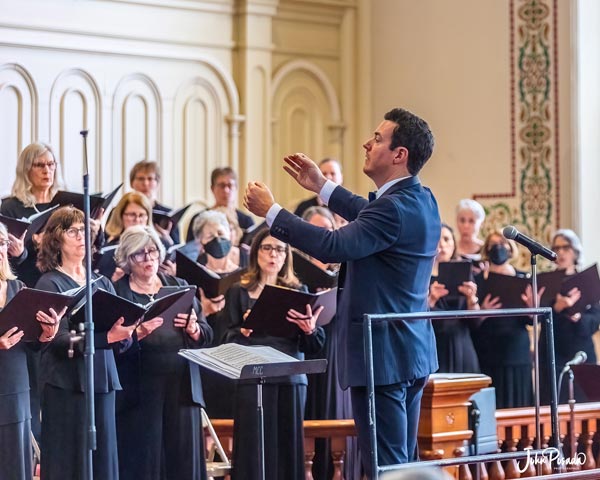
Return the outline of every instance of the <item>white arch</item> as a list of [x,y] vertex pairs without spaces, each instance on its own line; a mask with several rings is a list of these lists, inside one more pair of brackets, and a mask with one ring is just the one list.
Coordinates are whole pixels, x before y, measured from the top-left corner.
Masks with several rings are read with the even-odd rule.
[[341,123],[341,114],[338,99],[334,88],[327,75],[317,65],[305,60],[294,60],[285,64],[277,70],[273,78],[271,86],[272,92],[276,93],[287,76],[297,71],[304,71],[313,76],[323,89],[329,105],[329,109],[331,113],[331,121],[335,123]]

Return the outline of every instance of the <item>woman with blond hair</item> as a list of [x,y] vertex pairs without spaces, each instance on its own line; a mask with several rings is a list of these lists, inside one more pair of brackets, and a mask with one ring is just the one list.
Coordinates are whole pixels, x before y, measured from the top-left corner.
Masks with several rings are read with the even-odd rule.
[[[0,477],[4,480],[29,480],[33,479],[32,450],[30,437],[31,425],[31,418],[29,394],[29,377],[27,367],[26,350],[39,348],[40,344],[24,344],[21,340],[24,332],[13,326],[0,335],[0,391]],[[5,224],[0,223],[0,310],[24,287],[23,283],[16,279],[9,266],[7,253],[10,242]],[[58,329],[58,324],[63,312],[58,314],[51,309],[48,315],[41,311],[37,313],[37,320],[41,323],[42,331],[38,341],[44,343],[52,341]]]
[[[50,145],[38,141],[25,147],[19,156],[16,167],[16,176],[12,188],[11,197],[2,200],[0,207],[0,214],[17,219],[26,218],[50,208],[50,202],[60,187],[60,164],[56,158]],[[20,239],[8,234],[9,245],[8,253],[12,267],[19,279],[29,287],[33,287],[40,277],[41,273],[36,266],[39,235],[34,235],[30,241],[24,244],[24,237]],[[36,439],[40,440],[41,427],[40,422],[40,397],[38,389],[39,361],[39,351],[34,351],[27,349],[28,365],[30,384],[30,394],[32,417],[32,430]]]
[[109,278],[114,282],[118,281],[122,277],[123,273],[121,269],[117,267],[114,257],[115,251],[119,243],[121,234],[129,227],[136,225],[152,226],[152,206],[151,202],[146,195],[136,191],[125,193],[111,213],[105,227],[105,232],[107,236],[107,241],[102,247],[101,252],[106,252],[95,259],[94,266],[95,271]]

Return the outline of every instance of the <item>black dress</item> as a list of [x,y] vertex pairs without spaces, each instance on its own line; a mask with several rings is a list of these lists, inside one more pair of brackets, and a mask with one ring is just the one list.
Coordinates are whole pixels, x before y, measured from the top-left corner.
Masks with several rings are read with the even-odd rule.
[[[527,316],[519,316],[517,317],[506,317],[486,318],[473,333],[474,344],[478,355],[481,371],[492,378],[492,385],[496,390],[496,408],[512,408],[529,406],[533,405],[532,362],[531,359],[529,334],[526,327],[533,321]],[[483,280],[483,274],[475,276],[475,281],[480,287]],[[525,277],[525,273],[517,272],[517,276]]]
[[[21,342],[7,350],[0,350],[0,412],[0,479],[5,480],[31,480],[33,476],[32,447],[30,438],[31,424],[31,417],[29,399],[29,380],[27,366],[26,350],[40,346]],[[18,280],[7,280],[7,304],[25,284]]]
[[[270,379],[263,388],[264,428],[265,447],[268,457],[265,463],[265,477],[271,480],[304,480],[303,424],[307,379],[305,374]],[[305,353],[316,353],[324,346],[325,336],[322,328],[318,327],[312,335],[299,334],[297,338],[283,338],[254,333],[247,338],[239,331],[243,324],[243,314],[254,305],[255,300],[250,298],[247,290],[237,283],[227,291],[224,313],[229,322],[227,341],[247,345],[264,345],[272,347],[296,358],[303,359]],[[256,407],[256,383],[237,382],[234,410],[234,435],[232,480],[253,480],[258,478],[258,453]]]
[[[41,470],[43,480],[77,480],[85,477],[85,467],[87,428],[85,420],[86,407],[84,394],[85,378],[85,365],[82,353],[83,345],[79,344],[73,359],[68,358],[70,320],[63,316],[56,338],[42,351],[41,364],[42,406],[42,441]],[[115,391],[121,388],[116,368],[112,345],[107,342],[107,332],[95,332],[94,381],[95,417],[97,436],[97,448],[93,453],[93,478],[108,480],[118,480],[118,465],[115,417]],[[54,270],[44,274],[36,284],[37,289],[56,292],[62,292],[81,286],[65,273]],[[113,285],[104,277],[96,282],[99,287],[114,294]]]
[[[449,319],[445,320],[432,320],[435,333],[439,367],[438,372],[443,373],[480,373],[480,366],[471,335],[471,328],[475,323],[468,319]],[[437,311],[453,311],[466,309],[466,300],[464,296],[457,298],[441,297],[432,310]],[[436,280],[436,277],[432,277],[432,282]]]
[[[196,304],[201,335],[198,343],[194,342],[183,329],[165,324],[137,343],[116,359],[124,391],[117,393],[117,431],[120,460],[120,479],[168,480],[191,480],[206,479],[204,444],[200,410],[204,403],[199,367],[177,354],[180,348],[198,348],[212,342],[212,332]],[[131,291],[128,274],[115,283],[116,294],[136,303],[145,304],[150,302],[150,296]],[[164,286],[186,285],[185,280],[159,273],[159,278]]]

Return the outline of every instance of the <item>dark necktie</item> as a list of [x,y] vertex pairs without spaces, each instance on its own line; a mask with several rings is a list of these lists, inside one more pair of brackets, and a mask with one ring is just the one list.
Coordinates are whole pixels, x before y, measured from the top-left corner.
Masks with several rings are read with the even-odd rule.
[[376,198],[376,191],[373,191],[368,193],[368,201],[371,202],[375,200]]

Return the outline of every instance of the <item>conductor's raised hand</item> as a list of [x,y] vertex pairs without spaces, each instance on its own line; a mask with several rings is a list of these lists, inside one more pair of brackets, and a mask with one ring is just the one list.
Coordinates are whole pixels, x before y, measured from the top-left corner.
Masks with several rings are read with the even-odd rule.
[[283,158],[287,165],[284,165],[284,170],[294,178],[299,185],[308,190],[318,194],[327,180],[320,170],[316,163],[303,153],[296,153]]
[[260,217],[265,217],[271,206],[275,203],[273,195],[267,186],[261,182],[249,182],[246,189],[244,199],[244,206],[252,213]]

